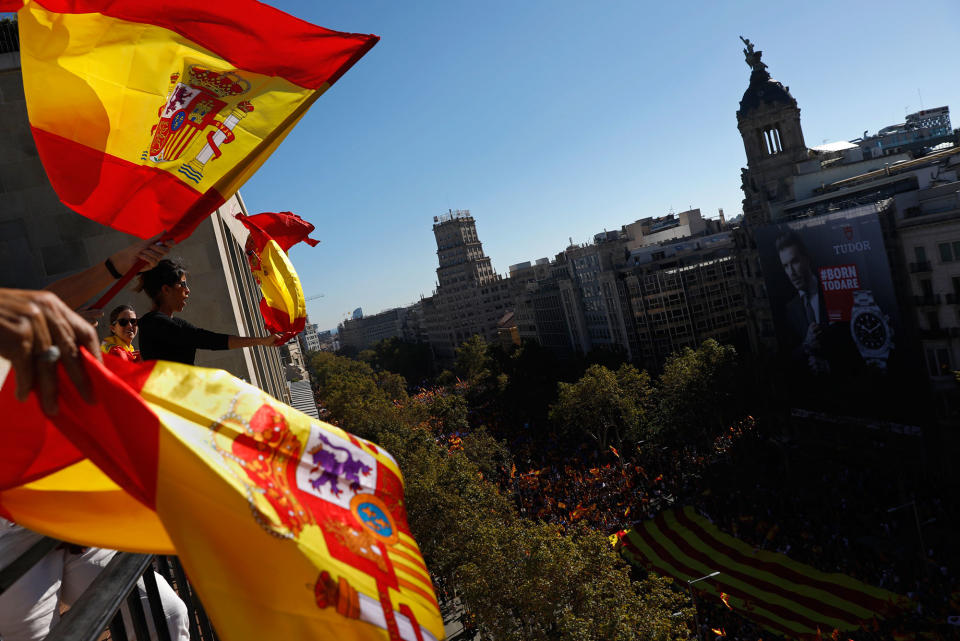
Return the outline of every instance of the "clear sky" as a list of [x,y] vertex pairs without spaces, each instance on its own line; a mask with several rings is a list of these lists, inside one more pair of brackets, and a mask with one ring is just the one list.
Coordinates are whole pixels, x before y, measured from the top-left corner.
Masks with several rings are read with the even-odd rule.
[[312,321],[331,329],[358,305],[368,314],[428,297],[435,287],[436,248],[431,229],[433,216],[458,208],[472,211],[480,239],[497,272],[505,274],[511,264],[557,254],[572,240],[584,243],[602,229],[615,229],[638,218],[698,207],[711,218],[721,207],[729,218],[741,213],[740,169],[746,162],[734,112],[750,78],[738,35],[752,39],[773,77],[787,85],[799,103],[807,146],[856,137],[902,120],[907,111],[944,105],[954,108],[954,126],[960,126],[960,4],[955,0],[931,0],[925,3],[764,0],[730,3],[534,0],[441,1],[355,0],[272,0],[273,6],[330,29],[378,34],[382,40],[324,95],[241,192],[251,213],[292,210],[316,225],[320,246],[294,248],[290,254],[308,295],[325,294],[307,305]]

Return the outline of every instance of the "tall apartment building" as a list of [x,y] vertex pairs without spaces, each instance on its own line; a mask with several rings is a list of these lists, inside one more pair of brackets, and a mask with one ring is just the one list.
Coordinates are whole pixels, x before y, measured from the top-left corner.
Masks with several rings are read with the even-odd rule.
[[468,210],[451,210],[444,215],[434,217],[433,230],[437,245],[438,266],[437,271],[437,287],[432,296],[423,300],[423,320],[426,335],[436,358],[441,362],[453,362],[456,348],[476,333],[491,342],[498,340],[498,324],[512,307],[508,280],[495,273],[478,237],[474,219]]
[[304,352],[315,351],[320,351],[320,340],[318,334],[318,327],[316,323],[310,323],[308,318],[308,322],[305,323],[305,328],[301,335],[303,340],[301,341]]
[[535,340],[559,356],[602,350],[613,351],[648,369],[658,369],[672,352],[687,346],[693,347],[709,337],[749,350],[746,307],[741,274],[737,265],[738,248],[732,230],[721,231],[722,222],[703,219],[698,209],[679,214],[644,218],[620,229],[595,234],[593,243],[570,246],[552,261],[545,259],[510,266],[510,282],[521,340]]
[[421,333],[422,303],[418,301],[411,306],[391,309],[377,314],[348,319],[339,325],[338,334],[341,346],[361,350],[365,349],[380,341],[390,338],[398,338],[408,341],[415,342],[425,340]]
[[634,361],[648,369],[658,369],[671,353],[687,347],[695,348],[706,339],[712,338],[724,344],[730,344],[742,351],[750,349],[743,279],[738,267],[736,240],[732,231],[724,231],[713,235],[680,239],[668,244],[644,247],[632,251],[623,274],[626,298],[634,325],[632,352]]
[[594,243],[576,246],[572,245],[556,257],[557,265],[564,267],[565,271],[556,272],[560,296],[567,322],[574,340],[574,349],[582,353],[587,353],[594,350],[605,350],[622,352],[628,360],[632,358],[631,344],[627,337],[631,329],[628,325],[629,313],[622,306],[622,298],[618,289],[618,269],[624,263],[624,241],[617,232],[598,234]]
[[[138,240],[80,216],[62,204],[51,187],[39,159],[28,122],[16,41],[6,40],[0,48],[0,287],[38,288],[104,260],[108,255]],[[239,335],[266,335],[258,307],[261,294],[251,274],[243,248],[236,243],[229,229],[234,214],[246,211],[238,194],[200,225],[192,236],[172,249],[171,256],[183,260],[190,272],[191,298],[181,317],[213,331]],[[223,369],[259,387],[279,399],[290,402],[283,369],[277,348],[254,347],[236,350],[198,352],[197,365]],[[108,305],[132,304],[141,315],[152,307],[146,296],[127,287]],[[108,330],[100,324],[101,337]]]

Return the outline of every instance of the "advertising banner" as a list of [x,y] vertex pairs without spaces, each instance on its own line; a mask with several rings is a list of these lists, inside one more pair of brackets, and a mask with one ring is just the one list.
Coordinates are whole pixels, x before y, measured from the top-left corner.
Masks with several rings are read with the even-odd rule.
[[899,324],[895,294],[879,216],[887,203],[876,203],[804,220],[770,225],[756,230],[756,240],[781,349],[797,367],[815,374],[853,374],[867,366],[886,371],[894,353]]

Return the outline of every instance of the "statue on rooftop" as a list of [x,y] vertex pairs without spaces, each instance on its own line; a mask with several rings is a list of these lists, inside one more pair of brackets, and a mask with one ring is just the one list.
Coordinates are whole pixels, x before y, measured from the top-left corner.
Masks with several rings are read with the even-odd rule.
[[740,36],[741,41],[747,46],[743,50],[747,64],[750,66],[753,71],[758,71],[763,72],[767,67],[767,65],[761,61],[762,51],[754,51],[754,44],[748,39],[743,38],[743,36]]

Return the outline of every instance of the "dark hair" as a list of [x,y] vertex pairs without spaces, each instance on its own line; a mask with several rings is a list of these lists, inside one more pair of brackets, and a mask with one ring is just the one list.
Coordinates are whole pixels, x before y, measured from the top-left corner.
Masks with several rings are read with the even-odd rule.
[[809,259],[809,254],[806,247],[801,238],[794,230],[788,230],[777,237],[775,244],[777,251],[780,252],[789,247],[795,247],[801,255]]
[[113,324],[118,320],[119,315],[125,311],[132,311],[135,313],[134,307],[124,304],[116,307],[110,312],[109,319],[109,324]]
[[161,259],[153,269],[140,273],[134,291],[143,291],[156,303],[164,285],[174,286],[188,273],[184,266],[180,263],[170,259]]

